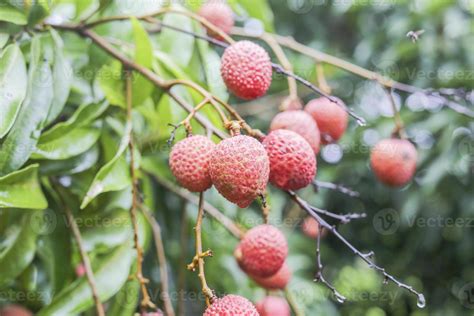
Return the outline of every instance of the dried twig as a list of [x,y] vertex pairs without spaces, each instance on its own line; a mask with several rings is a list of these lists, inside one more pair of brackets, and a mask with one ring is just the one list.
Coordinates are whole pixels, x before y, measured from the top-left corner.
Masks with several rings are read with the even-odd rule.
[[343,185],[329,182],[321,181],[315,179],[312,183],[315,189],[318,190],[319,188],[323,188],[327,189],[334,190],[347,195],[351,197],[359,197],[360,193],[349,188]]

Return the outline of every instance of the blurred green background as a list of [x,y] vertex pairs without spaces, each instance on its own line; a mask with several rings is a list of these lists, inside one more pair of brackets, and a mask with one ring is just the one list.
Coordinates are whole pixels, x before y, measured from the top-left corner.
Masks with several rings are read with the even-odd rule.
[[[437,99],[419,94],[394,93],[410,138],[416,145],[420,156],[414,182],[401,189],[390,189],[378,183],[371,172],[368,160],[370,149],[379,139],[390,137],[394,126],[390,102],[379,84],[328,65],[323,65],[326,78],[334,93],[368,121],[367,127],[358,127],[352,119],[349,128],[339,144],[324,147],[318,157],[318,180],[344,184],[359,192],[360,198],[349,197],[335,191],[306,189],[299,193],[314,205],[337,213],[366,212],[368,217],[339,227],[340,232],[362,251],[374,250],[376,262],[403,282],[424,293],[427,301],[425,309],[416,308],[416,297],[392,284],[383,284],[382,277],[359,260],[338,240],[329,234],[321,240],[325,275],[349,301],[338,305],[324,286],[312,282],[316,269],[315,242],[301,233],[300,224],[305,215],[279,191],[270,188],[271,223],[282,229],[288,238],[290,247],[288,262],[293,273],[290,290],[307,315],[418,315],[472,315],[474,311],[474,120],[443,106]],[[238,17],[237,25],[256,33],[263,29],[292,37],[304,44],[406,83],[423,88],[451,88],[468,101],[463,103],[474,111],[474,2],[469,0],[353,0],[231,0],[231,4]],[[78,219],[102,217],[120,219],[130,228],[126,211],[131,203],[129,189],[103,194],[82,212],[77,208],[98,170],[115,152],[123,126],[121,107],[109,107],[103,116],[104,127],[99,143],[82,155],[64,162],[37,160],[50,207],[44,214],[46,220],[53,218],[55,230],[38,231],[32,264],[16,278],[1,286],[0,304],[16,302],[36,311],[48,305],[56,291],[80,283],[83,296],[86,282],[75,282],[74,269],[79,261],[77,247],[73,246],[54,192],[48,185],[47,177],[56,177],[66,188],[64,194]],[[172,299],[175,304],[181,294],[184,299],[186,315],[199,315],[205,306],[197,276],[184,268],[194,255],[193,227],[197,212],[196,206],[185,202],[143,172],[142,179],[143,196],[161,224],[168,264]],[[115,105],[121,103],[120,67],[96,47],[73,34],[64,32],[65,54],[73,66],[75,75],[67,105],[60,120],[70,117],[80,105],[106,100]],[[154,48],[154,71],[167,78],[184,77],[198,81],[217,94],[228,97],[218,75],[220,49],[213,50],[188,36],[168,30],[149,36]],[[123,287],[133,256],[127,247],[128,229],[85,225],[81,230],[94,264],[106,262],[100,279],[112,283],[108,305],[114,313],[132,314],[137,301],[128,301],[127,294],[137,293],[136,284],[129,282]],[[148,173],[173,182],[167,166],[169,123],[178,123],[185,114],[156,88],[134,112],[135,134],[142,148],[141,166]],[[266,294],[239,269],[232,254],[237,240],[209,216],[203,224],[204,248],[211,248],[216,256],[205,261],[208,283],[221,295],[228,293],[240,294],[256,302]],[[286,79],[276,75],[269,96],[248,104],[229,97],[251,125],[265,131],[287,91]],[[228,203],[213,188],[205,195],[208,201],[244,227],[252,227],[262,222],[258,204],[244,211]],[[55,23],[75,21],[97,1],[89,0],[54,1],[50,14]],[[116,41],[115,45],[131,56],[134,50],[120,41],[138,41],[128,21],[97,28],[99,34]],[[102,12],[103,16],[122,14],[144,14],[157,8],[159,1],[145,0],[115,1]],[[145,275],[150,278],[149,289],[155,301],[159,301],[160,277],[155,251],[149,245],[145,261]],[[285,49],[298,74],[316,83],[315,62],[309,58]],[[14,210],[0,211],[0,246],[8,243],[8,228],[29,219]],[[164,22],[192,30],[199,28],[185,18],[167,15]],[[26,55],[30,52],[28,33],[17,39]],[[11,34],[21,32],[21,28],[1,22],[2,30]],[[316,96],[300,85],[299,92],[305,102]],[[425,30],[415,44],[405,34]],[[202,1],[180,1],[194,11]],[[91,301],[78,306],[92,316]],[[195,96],[181,89],[181,94],[190,102],[196,101]],[[71,303],[84,297],[71,291]],[[87,169],[70,170],[80,161]],[[205,113],[216,123],[216,116],[206,109]],[[150,236],[149,231],[143,227],[143,235]],[[64,298],[60,304],[70,304]]]

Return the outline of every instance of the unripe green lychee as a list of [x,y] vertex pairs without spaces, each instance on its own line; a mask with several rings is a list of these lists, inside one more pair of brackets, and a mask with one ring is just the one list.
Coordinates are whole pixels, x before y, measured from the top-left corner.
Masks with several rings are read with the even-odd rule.
[[348,114],[344,109],[345,105],[342,100],[336,98],[340,104],[339,105],[324,97],[321,97],[310,101],[306,106],[305,109],[313,118],[316,122],[321,134],[321,144],[327,144],[337,142],[345,132],[348,124]]
[[227,295],[222,298],[215,300],[206,310],[202,316],[259,316],[259,315],[255,307],[250,301],[243,297],[236,295]]
[[[223,31],[224,33],[229,34],[231,30],[234,25],[234,16],[232,10],[226,2],[224,1],[211,0],[202,5],[198,13],[202,17]],[[208,34],[221,40],[221,37],[216,34],[208,29]]]
[[271,276],[266,278],[257,277],[251,275],[251,277],[257,284],[266,289],[273,290],[280,289],[284,289],[288,284],[292,276],[292,273],[288,266],[285,262],[282,267],[275,274]]
[[260,277],[270,277],[279,271],[282,267],[288,254],[288,247],[286,239],[282,232],[273,226],[267,224],[263,224],[255,227],[247,232],[235,250],[234,254],[241,268],[250,275]]
[[316,174],[316,159],[313,150],[307,141],[302,137],[293,131],[280,129],[273,131],[265,137],[263,144],[267,152],[270,163],[270,182],[277,187],[286,190],[297,190],[305,187],[312,182]]
[[291,312],[290,307],[286,300],[282,297],[272,296],[267,296],[261,301],[256,304],[257,310],[260,316],[290,316]]
[[210,175],[213,183],[216,188],[225,198],[243,208],[247,207],[254,199],[265,191],[269,176],[269,162],[267,154],[263,145],[254,138],[243,135],[239,135],[222,140],[216,147],[212,154],[210,162]]
[[300,110],[290,110],[278,113],[273,119],[270,126],[270,130],[273,131],[279,129],[283,129],[290,130],[295,132],[304,138],[311,146],[315,154],[318,154],[320,147],[320,133],[318,127],[316,123],[313,119],[311,115],[304,111]]
[[372,150],[371,155],[371,163],[372,169],[379,180],[384,184],[395,187],[404,185],[411,180],[416,170],[417,155],[417,151],[414,145],[407,140],[401,139],[384,139],[376,144]]
[[180,184],[187,189],[193,192],[201,192],[206,190],[212,186],[212,182],[209,172],[209,164],[213,151],[216,146],[213,142],[204,136],[197,135],[195,136],[187,137],[174,145],[170,154],[169,162],[172,173]]
[[264,95],[270,86],[272,79],[272,66],[270,58],[267,52],[261,46],[249,41],[243,40],[233,44],[226,49],[222,57],[221,64],[221,75],[228,89],[238,97],[247,100],[254,99]]

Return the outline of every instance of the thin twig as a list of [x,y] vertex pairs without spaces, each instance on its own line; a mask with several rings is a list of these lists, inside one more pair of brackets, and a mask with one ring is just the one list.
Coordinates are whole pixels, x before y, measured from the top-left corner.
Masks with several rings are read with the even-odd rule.
[[171,300],[170,295],[169,288],[168,273],[167,262],[163,243],[160,225],[149,209],[142,202],[141,206],[142,212],[145,216],[149,223],[152,229],[156,250],[160,271],[161,286],[162,294],[161,296],[164,303],[164,309],[167,316],[174,316],[175,314]]
[[393,132],[393,135],[397,135],[401,138],[406,140],[407,136],[405,130],[404,124],[399,111],[397,107],[395,99],[393,95],[393,88],[384,88],[384,90],[388,97],[392,108],[395,125],[395,128]]
[[128,147],[130,152],[130,171],[132,186],[132,205],[130,210],[130,214],[133,228],[134,242],[137,254],[137,266],[136,277],[140,284],[143,298],[142,297],[141,305],[142,309],[156,309],[156,305],[151,300],[146,285],[148,281],[143,275],[142,267],[143,257],[143,250],[139,241],[139,231],[137,215],[137,209],[139,205],[138,178],[137,180],[135,165],[135,158],[134,153],[135,151],[133,137],[132,116],[132,85],[131,74],[128,69],[126,72],[126,88],[127,118],[127,123],[130,127],[130,134]]
[[327,189],[334,190],[347,195],[351,197],[359,197],[360,193],[340,184],[333,183],[329,182],[320,181],[315,179],[312,183],[316,190],[320,189],[318,188],[323,188]]
[[339,220],[342,224],[346,224],[355,219],[361,219],[366,217],[366,213],[356,213],[338,214],[322,209],[312,206],[310,206],[313,211],[326,216]]
[[[314,281],[323,283],[327,288],[331,290],[336,300],[340,303],[344,303],[346,299],[343,295],[338,292],[335,287],[326,280],[323,274],[324,265],[322,264],[320,246],[321,234],[319,233],[317,235],[316,248],[317,266],[317,270]],[[319,232],[321,232],[322,230],[321,224],[318,221]]]
[[[105,316],[104,308],[100,300],[97,287],[90,260],[88,255],[83,244],[82,237],[78,226],[70,208],[60,192],[58,192],[58,196],[60,200],[64,210],[68,224],[72,231],[73,235],[78,247],[80,254],[82,263],[84,267],[87,280],[91,289],[93,299],[95,304],[96,310],[98,316]],[[56,182],[52,181],[54,187]]]
[[203,252],[202,245],[202,235],[201,237],[202,222],[204,214],[204,193],[200,191],[199,197],[198,210],[198,214],[196,222],[195,231],[196,255],[194,260],[193,258],[193,264],[196,259],[198,268],[198,274],[202,287],[202,291],[206,298],[206,303],[209,307],[215,299],[215,295],[213,291],[209,287],[205,276],[204,263],[204,257],[212,256],[212,252],[209,251]]
[[[240,227],[233,221],[227,217],[216,208],[209,203],[204,200],[204,210],[215,219],[229,231],[233,235],[237,238],[241,239],[245,233],[244,229]],[[176,194],[187,201],[198,206],[199,200],[197,196],[182,188],[175,186],[168,181],[158,177],[152,175],[157,182],[168,190]]]
[[363,260],[371,268],[381,273],[384,277],[384,281],[391,281],[399,287],[405,289],[417,297],[418,301],[417,304],[420,308],[425,306],[425,299],[423,294],[416,291],[413,287],[408,285],[401,282],[393,276],[387,273],[384,268],[379,266],[373,261],[370,258],[374,256],[374,252],[363,253],[356,248],[344,237],[337,231],[335,227],[327,223],[322,217],[318,215],[306,201],[301,198],[291,191],[286,191],[293,201],[294,201],[304,210],[311,216],[320,223],[320,225],[327,229],[349,248],[352,252]]

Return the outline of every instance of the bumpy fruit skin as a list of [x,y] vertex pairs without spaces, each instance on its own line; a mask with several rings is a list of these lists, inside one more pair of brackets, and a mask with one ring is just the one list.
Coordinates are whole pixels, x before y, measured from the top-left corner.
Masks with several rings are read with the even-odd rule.
[[221,141],[216,147],[212,154],[210,162],[210,174],[212,181],[216,188],[225,198],[243,208],[249,206],[254,199],[259,195],[264,193],[269,177],[269,161],[265,149],[262,144],[255,139],[251,137],[243,135],[238,135]]
[[[320,233],[319,224],[317,220],[310,216],[306,217],[302,224],[301,228],[304,234],[309,237],[313,239],[316,239]],[[322,237],[326,234],[326,230],[322,230],[322,232],[321,237]]]
[[377,143],[372,150],[371,155],[371,165],[374,172],[378,179],[383,183],[389,186],[395,187],[402,186],[409,182],[412,178],[416,169],[417,155],[417,151],[414,145],[407,140],[397,139],[386,139]]
[[211,178],[209,172],[209,164],[213,151],[216,146],[212,141],[205,137],[200,135],[196,135],[184,139],[175,144],[170,154],[169,162],[172,173],[176,178],[180,185],[193,192],[201,192],[209,189],[212,185]]
[[278,113],[273,119],[270,126],[270,130],[273,131],[279,129],[283,129],[290,130],[297,133],[305,139],[311,146],[315,154],[319,154],[320,144],[320,132],[318,127],[316,123],[313,119],[311,115],[304,111],[300,110],[291,110]]
[[344,108],[345,106],[342,100],[337,99],[341,105],[335,103],[326,98],[322,97],[309,101],[304,110],[309,113],[316,122],[321,134],[321,144],[327,144],[337,142],[345,132],[348,124],[348,115]]
[[0,310],[0,315],[3,316],[31,316],[33,315],[30,311],[23,307],[19,305],[12,304],[2,307]]
[[275,296],[267,296],[261,301],[256,305],[258,312],[260,316],[290,316],[291,312],[290,308],[287,302],[284,298]]
[[270,162],[270,182],[277,187],[286,190],[297,190],[305,187],[312,182],[316,174],[317,166],[315,155],[310,145],[303,137],[292,131],[280,129],[273,131],[264,139],[263,144],[267,152]]
[[[202,5],[198,13],[202,17],[226,33],[229,34],[231,30],[234,25],[234,16],[232,10],[223,0],[219,1],[215,0],[211,0]],[[220,39],[222,38],[208,29],[208,34],[216,38]]]
[[282,232],[276,228],[267,224],[254,227],[247,232],[237,247],[234,254],[241,268],[250,275],[263,278],[272,276],[279,271],[282,267],[288,254],[288,247],[286,239]]
[[254,281],[259,285],[264,288],[270,290],[284,289],[288,284],[292,276],[292,273],[285,262],[282,267],[278,271],[278,272],[271,276],[266,278],[262,278],[254,276],[251,276]]
[[259,316],[259,315],[255,307],[250,301],[243,297],[236,295],[227,295],[222,298],[218,299],[209,306],[204,313],[203,316]]
[[221,60],[221,75],[228,89],[238,97],[247,100],[254,99],[264,95],[270,86],[272,79],[272,67],[270,58],[268,54],[263,48],[256,44],[245,40],[237,42],[226,48]]

